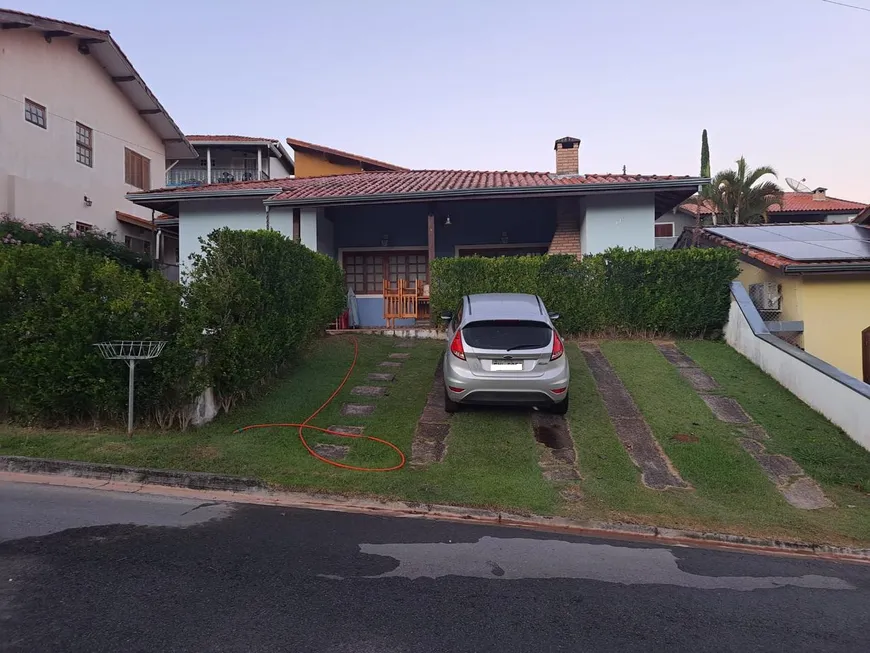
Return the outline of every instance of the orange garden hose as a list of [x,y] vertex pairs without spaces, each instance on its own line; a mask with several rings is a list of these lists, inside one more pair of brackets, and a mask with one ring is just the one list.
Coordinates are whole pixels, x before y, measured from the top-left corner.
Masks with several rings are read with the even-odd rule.
[[[322,428],[309,424],[316,416],[326,408],[341,391],[355,369],[358,357],[358,341],[356,337],[352,337],[354,348],[353,360],[343,379],[326,401],[302,423],[281,423],[248,425],[238,429],[233,433],[242,433],[249,430],[262,428],[291,427],[298,428],[298,436],[303,445],[310,455],[323,462],[336,467],[355,471],[370,472],[385,472],[398,470],[404,466],[406,461],[404,453],[394,444],[386,440],[372,436],[340,432]],[[338,462],[318,454],[308,443],[304,435],[306,429],[346,438],[365,439],[385,445],[395,451],[401,460],[398,464],[388,467],[373,468],[349,465]]]

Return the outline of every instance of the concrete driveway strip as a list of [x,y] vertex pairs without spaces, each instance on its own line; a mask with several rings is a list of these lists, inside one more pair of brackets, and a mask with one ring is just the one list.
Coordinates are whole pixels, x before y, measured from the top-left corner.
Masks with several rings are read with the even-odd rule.
[[95,502],[92,490],[4,483],[0,485],[4,542],[0,542],[0,649],[4,652],[56,651],[98,653],[113,651],[322,652],[362,652],[693,651],[870,651],[870,566],[745,554],[546,533],[512,528],[261,506],[196,505],[149,496],[106,492]]

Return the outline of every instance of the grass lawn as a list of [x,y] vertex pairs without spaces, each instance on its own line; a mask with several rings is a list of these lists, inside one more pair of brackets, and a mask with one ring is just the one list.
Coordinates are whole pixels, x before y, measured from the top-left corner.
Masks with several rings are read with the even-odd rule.
[[[669,526],[841,544],[870,543],[870,454],[725,344],[698,341],[680,342],[680,346],[723,386],[772,435],[767,450],[791,456],[820,483],[837,508],[805,512],[788,505],[752,458],[738,446],[735,428],[718,421],[681,376],[648,341],[616,341],[602,343],[603,352],[643,412],[661,446],[692,490],[653,491],[641,485],[637,471],[616,436],[586,363],[576,345],[566,348],[572,366],[571,407],[568,417],[578,454],[580,502],[566,503],[560,496],[560,485],[545,481],[537,464],[540,446],[534,440],[528,411],[471,409],[453,416],[446,459],[425,469],[405,468],[394,473],[361,473],[333,468],[310,457],[299,442],[296,429],[269,428],[234,434],[234,429],[248,424],[304,421],[332,391],[347,370],[353,349],[348,337],[330,337],[315,343],[289,376],[251,402],[188,434],[139,431],[131,441],[121,432],[43,432],[0,425],[0,453],[224,473],[256,477],[281,487],[386,497],[421,502],[460,504],[584,518],[601,518]],[[418,341],[411,349],[396,349],[394,339],[360,335],[360,357],[355,373],[336,400],[313,423],[318,426],[364,424],[366,434],[390,440],[410,456],[411,440],[444,345],[439,341]],[[393,352],[410,352],[387,397],[367,400],[349,395],[353,385],[372,384],[364,378]],[[338,438],[308,431],[308,441],[350,444],[349,465],[388,466],[396,461],[394,451],[371,442]],[[373,415],[361,418],[341,417],[338,410],[346,401],[378,404]],[[685,443],[672,439],[675,434],[695,434],[699,442]]]
[[[294,428],[255,429],[242,434],[232,434],[236,428],[250,424],[303,421],[318,408],[339,383],[352,359],[352,341],[346,337],[329,337],[314,344],[292,373],[257,401],[237,407],[230,415],[222,415],[209,425],[185,434],[137,431],[131,441],[123,433],[39,432],[0,425],[0,453],[5,454],[232,474],[260,478],[279,487],[381,496],[414,501],[512,508],[530,512],[553,513],[557,508],[557,493],[542,477],[536,465],[537,453],[528,413],[490,411],[461,414],[454,418],[446,462],[420,470],[408,466],[396,472],[364,473],[339,469],[316,460],[305,451]],[[432,374],[443,351],[442,342],[421,340],[410,349],[396,349],[394,338],[359,336],[359,361],[341,395],[311,423],[317,426],[365,425],[365,433],[393,442],[409,456],[415,427],[432,384]],[[386,468],[398,461],[392,449],[364,440],[352,440],[306,430],[308,443],[327,442],[352,445],[346,464]],[[396,372],[397,380],[390,384],[390,395],[382,398],[351,397],[350,390],[356,385],[383,385],[365,380],[368,372],[389,371],[377,366],[393,352],[407,352],[412,354]],[[339,415],[344,402],[377,404],[376,412],[365,418]]]
[[[750,456],[738,446],[736,428],[717,420],[691,387],[648,341],[604,342],[602,350],[643,413],[660,444],[693,491],[653,491],[640,485],[637,472],[617,439],[582,357],[572,351],[573,393],[592,398],[581,408],[575,405],[570,416],[578,448],[586,502],[580,510],[588,516],[591,511],[607,517],[654,524],[848,544],[870,542],[870,496],[855,487],[870,469],[870,454],[853,443],[844,434],[725,344],[699,341],[683,342],[679,345],[724,387],[725,393],[734,397],[772,435],[767,450],[791,456],[821,484],[838,508],[810,511],[798,510],[787,503]],[[675,434],[691,434],[700,438],[695,444],[673,440]]]

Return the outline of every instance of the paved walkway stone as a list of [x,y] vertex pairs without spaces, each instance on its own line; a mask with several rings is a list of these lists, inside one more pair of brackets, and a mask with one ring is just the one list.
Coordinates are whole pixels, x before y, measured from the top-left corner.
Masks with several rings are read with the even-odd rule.
[[409,348],[414,347],[416,343],[412,340],[401,340],[397,342],[395,346],[398,348]]
[[589,366],[618,438],[623,445],[632,461],[640,469],[642,482],[648,487],[655,489],[677,488],[686,489],[690,487],[679,475],[665,454],[624,385],[596,344],[583,343],[581,350]]
[[379,363],[379,367],[400,368],[404,363],[397,361],[384,361]]
[[326,428],[331,431],[356,435],[360,435],[363,434],[365,427],[363,426],[332,425],[331,425]]
[[747,415],[738,402],[731,398],[719,395],[705,394],[701,394],[700,397],[708,406],[717,418],[721,421],[736,424],[746,424],[752,422],[752,419]]
[[351,395],[373,397],[382,397],[387,395],[387,388],[383,386],[357,386],[351,389]]
[[400,359],[402,360],[407,359],[411,356],[410,355],[409,353],[399,353],[393,352],[395,353],[390,353],[388,357],[391,359]]
[[719,388],[715,381],[699,368],[691,358],[670,344],[656,344],[659,350],[679,371],[720,421],[736,425],[737,430],[744,436],[737,439],[743,449],[748,452],[791,505],[800,509],[815,509],[835,507],[815,480],[807,476],[797,462],[787,456],[768,453],[765,444],[770,438],[763,426],[755,423],[736,400],[715,393]]
[[331,460],[340,460],[345,458],[348,454],[350,450],[350,447],[345,445],[337,445],[325,443],[317,443],[312,447],[315,452],[320,455]]
[[391,382],[395,380],[395,375],[390,373],[369,373],[367,376],[367,380],[372,381]]
[[375,409],[375,405],[353,404],[344,404],[340,411],[342,415],[367,416],[372,414]]
[[450,431],[450,414],[445,411],[444,396],[443,363],[439,361],[427,399],[426,403],[419,419],[412,442],[410,464],[415,467],[419,467],[443,461],[447,451],[447,444]]

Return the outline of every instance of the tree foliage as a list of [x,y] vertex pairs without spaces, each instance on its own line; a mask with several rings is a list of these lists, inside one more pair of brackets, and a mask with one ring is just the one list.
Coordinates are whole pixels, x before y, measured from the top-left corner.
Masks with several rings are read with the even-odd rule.
[[702,133],[701,156],[700,176],[705,178],[709,178],[711,174],[710,161],[710,154],[707,131],[705,128]]
[[526,256],[522,257],[437,259],[432,264],[431,300],[434,315],[455,310],[463,295],[490,292],[516,292],[538,294],[549,310],[560,313],[559,330],[566,334],[613,334],[656,333],[686,336],[700,336],[722,328],[728,315],[730,283],[739,273],[734,251],[719,248],[670,250],[628,251],[617,248],[578,260],[571,256]]
[[768,210],[773,206],[782,204],[783,190],[773,181],[762,179],[767,176],[777,177],[776,171],[771,166],[763,166],[754,169],[748,168],[746,160],[742,157],[736,161],[736,169],[723,170],[716,175],[707,191],[707,199],[715,214],[717,223],[734,224],[767,222]]

